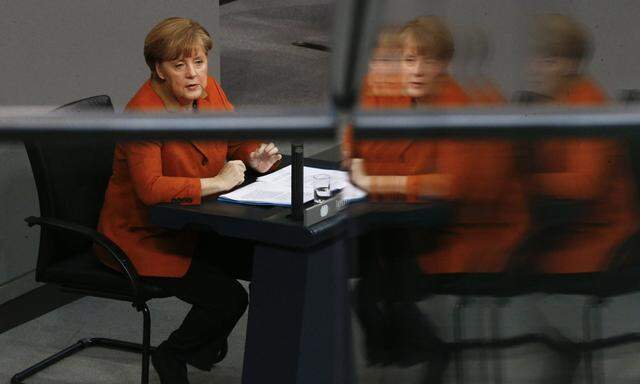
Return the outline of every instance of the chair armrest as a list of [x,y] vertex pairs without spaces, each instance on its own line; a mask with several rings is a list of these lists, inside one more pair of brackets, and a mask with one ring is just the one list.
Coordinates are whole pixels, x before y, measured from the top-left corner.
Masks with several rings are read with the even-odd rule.
[[614,272],[618,270],[624,266],[628,261],[632,261],[637,254],[640,250],[640,231],[637,231],[630,236],[615,249],[613,253],[613,257],[605,272]]
[[45,226],[69,231],[85,236],[105,249],[108,255],[114,259],[119,265],[129,281],[133,295],[136,299],[136,305],[139,303],[144,303],[144,299],[140,295],[140,279],[136,269],[132,262],[120,247],[107,237],[101,233],[88,227],[49,217],[37,217],[31,216],[24,219],[30,227],[36,225]]
[[599,276],[595,283],[599,286],[598,291],[603,291],[602,287],[606,287],[611,284],[618,282],[618,273],[624,268],[626,264],[638,257],[638,252],[640,252],[640,231],[637,231],[630,236],[624,241],[612,252],[613,254],[611,261]]

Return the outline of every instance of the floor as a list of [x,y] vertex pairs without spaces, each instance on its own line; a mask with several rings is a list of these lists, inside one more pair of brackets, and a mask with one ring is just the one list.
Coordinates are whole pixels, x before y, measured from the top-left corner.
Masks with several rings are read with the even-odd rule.
[[[300,40],[329,45],[332,25],[333,0],[277,0],[268,2],[257,0],[239,0],[220,7],[220,19],[221,81],[226,93],[238,111],[260,109],[280,109],[292,107],[306,109],[326,109],[329,105],[328,81],[330,53],[294,46],[293,42]],[[309,156],[321,151],[334,144],[336,140],[305,141],[305,155]],[[290,154],[290,141],[276,141],[282,153]]]
[[[14,373],[85,337],[106,337],[134,341],[141,341],[141,317],[128,303],[96,298],[83,298],[1,334],[0,336],[0,383],[7,383]],[[465,383],[494,383],[496,368],[501,367],[504,383],[567,383],[562,366],[558,364],[558,355],[550,349],[537,345],[506,349],[501,354],[501,365],[496,365],[487,353],[476,350],[464,352]],[[531,295],[511,300],[504,310],[503,336],[544,330],[556,332],[558,336],[573,340],[581,340],[580,311],[585,298],[574,296],[552,296]],[[139,380],[140,360],[137,355],[98,348],[90,348],[60,362],[35,376],[27,382],[48,384],[67,383],[134,383]],[[357,321],[353,320],[356,372],[359,383],[376,384],[421,383],[424,365],[403,368],[393,367],[367,367],[364,362],[361,331]],[[229,337],[230,346],[228,356],[209,373],[190,369],[189,376],[191,383],[241,383],[246,321],[246,313]],[[636,382],[640,376],[640,367],[637,363],[640,344],[609,349],[604,356],[604,371],[608,383],[623,383]],[[640,327],[629,319],[640,318],[640,294],[622,296],[610,302],[604,316],[605,336],[627,332],[638,332]],[[175,298],[152,300],[150,306],[152,322],[151,344],[157,345],[178,325],[189,307]],[[438,336],[445,340],[451,340],[452,333],[450,315],[456,300],[450,296],[436,296],[418,303],[421,312],[429,314],[429,322]],[[488,336],[488,312],[492,302],[487,299],[475,298],[465,314],[463,333],[465,338]],[[455,383],[454,365],[450,364],[445,376],[445,383]],[[579,365],[574,382],[583,383],[582,369]],[[158,376],[151,369],[151,383],[159,383]]]

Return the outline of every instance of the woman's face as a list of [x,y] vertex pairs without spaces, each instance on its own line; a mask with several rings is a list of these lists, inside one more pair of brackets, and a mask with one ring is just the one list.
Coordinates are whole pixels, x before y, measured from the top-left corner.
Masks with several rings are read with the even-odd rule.
[[438,77],[443,74],[447,66],[447,62],[437,59],[428,57],[419,53],[417,43],[412,37],[408,37],[404,40],[402,55],[402,67],[403,81],[406,95],[416,98],[422,97],[432,92],[436,84]]
[[579,61],[567,58],[544,56],[537,55],[532,61],[531,71],[533,76],[534,86],[538,92],[551,96],[553,96],[556,91],[564,86],[567,80],[573,76],[577,75],[579,66]]
[[402,88],[400,64],[400,50],[396,48],[383,47],[378,47],[374,50],[372,58],[369,64],[369,84],[374,95],[381,96],[399,96],[402,92]]
[[183,105],[188,104],[201,97],[207,85],[208,67],[207,57],[203,49],[200,46],[190,57],[182,57],[175,60],[164,61],[156,65],[156,70],[159,77],[165,81],[165,85],[172,93],[179,103]]

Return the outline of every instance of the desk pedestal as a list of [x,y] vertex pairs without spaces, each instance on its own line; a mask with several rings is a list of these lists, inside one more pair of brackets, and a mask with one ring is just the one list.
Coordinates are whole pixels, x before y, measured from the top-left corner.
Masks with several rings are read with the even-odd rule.
[[351,336],[345,249],[344,242],[340,240],[326,242],[308,249],[290,249],[262,244],[256,247],[253,268],[243,374],[243,384],[263,383],[338,384],[354,382],[353,359]]

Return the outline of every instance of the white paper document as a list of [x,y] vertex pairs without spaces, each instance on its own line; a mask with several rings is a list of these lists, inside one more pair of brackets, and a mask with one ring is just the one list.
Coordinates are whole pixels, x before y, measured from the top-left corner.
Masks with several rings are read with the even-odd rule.
[[[291,166],[287,166],[277,171],[267,175],[259,177],[256,182],[248,185],[226,194],[219,196],[219,200],[239,203],[261,205],[291,206]],[[309,167],[304,167],[304,174],[303,179],[304,183],[303,196],[304,203],[312,201],[314,196],[313,176],[319,174],[326,174],[330,176],[330,185],[332,191],[341,190],[343,200],[348,201],[353,201],[363,199],[367,193],[350,184],[348,172],[335,170],[331,170]]]

